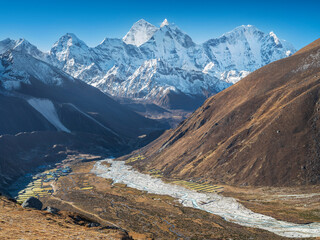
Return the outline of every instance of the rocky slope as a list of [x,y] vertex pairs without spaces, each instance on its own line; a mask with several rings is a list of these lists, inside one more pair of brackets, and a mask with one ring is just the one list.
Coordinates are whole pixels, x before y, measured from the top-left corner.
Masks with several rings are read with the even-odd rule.
[[241,185],[268,185],[266,186],[316,184],[320,183],[319,141],[320,143],[319,128],[320,64],[320,40],[317,40],[292,56],[272,63],[252,73],[236,84],[210,98],[186,120],[179,125],[176,129],[168,131],[158,139],[139,152],[148,158],[134,163],[141,169],[159,169],[168,177],[176,177],[197,180],[209,180],[213,182]]
[[[294,48],[287,42],[278,38],[273,32],[266,34],[251,25],[241,26],[217,38],[211,39],[202,44],[195,44],[191,37],[185,33],[177,26],[165,20],[158,28],[142,19],[135,23],[123,39],[113,39],[107,38],[96,47],[89,47],[73,34],[69,33],[61,37],[53,46],[49,53],[42,53],[35,47],[23,40],[14,41],[9,39],[0,42],[0,52],[9,49],[21,48],[21,41],[28,45],[25,51],[30,54],[55,66],[69,74],[86,82],[115,97],[127,98],[147,102],[152,102],[167,108],[194,109],[202,103],[204,99],[228,87],[253,71],[273,61],[289,56],[295,52]],[[187,99],[198,103],[193,106],[177,104],[175,100]]]

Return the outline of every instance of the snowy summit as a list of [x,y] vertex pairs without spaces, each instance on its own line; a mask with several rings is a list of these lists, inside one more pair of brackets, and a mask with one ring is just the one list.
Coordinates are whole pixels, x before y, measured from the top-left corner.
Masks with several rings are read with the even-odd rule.
[[169,25],[169,23],[167,19],[165,19],[160,26],[161,28],[165,26]]
[[141,19],[133,25],[128,33],[123,37],[123,41],[128,44],[131,44],[139,47],[141,45],[149,40],[158,29],[158,28],[144,20],[145,19]]

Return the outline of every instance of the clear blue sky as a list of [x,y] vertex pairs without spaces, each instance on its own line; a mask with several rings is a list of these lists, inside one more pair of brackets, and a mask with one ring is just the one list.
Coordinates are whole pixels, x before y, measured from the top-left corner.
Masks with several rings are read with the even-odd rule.
[[59,37],[68,32],[74,33],[90,46],[94,46],[101,42],[105,37],[123,37],[130,28],[134,22],[142,18],[155,25],[159,25],[165,17],[176,24],[193,38],[195,42],[200,43],[211,38],[216,37],[240,25],[251,24],[266,32],[274,31],[280,38],[288,40],[298,49],[320,37],[320,0],[289,1],[273,0],[259,1],[207,0],[179,1],[169,0],[153,1],[128,1],[124,0],[102,1],[95,0],[85,1],[79,0],[75,1],[59,0],[55,1],[47,0],[36,1],[32,0],[27,1],[14,0],[0,0],[1,11],[0,16],[0,40],[9,37],[14,39],[25,38],[43,50],[49,50],[51,46]]

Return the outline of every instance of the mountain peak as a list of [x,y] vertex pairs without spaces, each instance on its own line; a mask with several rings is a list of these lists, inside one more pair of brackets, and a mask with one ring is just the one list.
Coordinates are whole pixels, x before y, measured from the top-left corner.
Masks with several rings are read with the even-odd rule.
[[127,34],[123,37],[123,41],[127,44],[131,44],[139,47],[141,45],[150,39],[153,35],[158,29],[158,28],[148,22],[143,19],[141,19],[135,23],[131,28]]
[[31,43],[25,39],[23,38],[19,38],[16,42],[16,46],[14,47],[18,47],[19,45],[23,45],[27,46],[31,45]]
[[280,40],[279,39],[273,31],[272,30],[269,34],[269,36],[273,38],[275,43],[278,44],[279,44]]
[[142,25],[143,24],[148,24],[152,25],[144,19],[141,19],[137,21],[134,25],[138,24]]
[[22,49],[26,50],[28,48],[36,48],[35,46],[30,43],[30,42],[23,38],[19,38],[19,39],[15,41],[15,44],[14,49],[17,50],[24,50]]
[[71,39],[75,42],[80,42],[81,40],[73,33],[67,33],[60,38],[60,39],[64,38],[65,39]]
[[238,27],[246,29],[252,28],[255,29],[256,27],[252,25],[248,24],[246,25],[242,25]]
[[13,41],[13,40],[9,38],[5,38],[5,39],[0,41],[1,42],[9,42]]
[[266,34],[254,26],[252,25],[241,25],[226,33],[221,36],[221,37],[225,37],[231,39],[232,39],[235,41],[246,41],[246,39],[257,38],[261,37],[262,36]]
[[251,32],[260,31],[259,29],[252,25],[248,25],[250,24],[246,25],[242,25],[237,27],[230,32],[230,33],[233,32]]
[[169,23],[167,19],[163,19],[165,20],[161,23],[160,28],[164,27],[165,26],[169,25]]
[[60,38],[53,46],[53,48],[57,47],[58,45],[63,46],[68,46],[68,47],[76,45],[76,46],[80,47],[85,46],[87,49],[87,45],[74,34],[72,33],[67,33],[61,37]]
[[[59,38],[60,39],[56,42],[55,42],[51,49],[49,54],[52,56],[56,56],[55,57],[58,61],[59,62],[64,61],[69,57],[73,57],[77,56],[77,58],[81,58],[85,55],[89,55],[88,54],[90,50],[86,43],[79,39],[75,34],[71,33],[66,33],[66,34]],[[70,49],[74,49],[71,52]],[[54,63],[57,64],[59,63]]]

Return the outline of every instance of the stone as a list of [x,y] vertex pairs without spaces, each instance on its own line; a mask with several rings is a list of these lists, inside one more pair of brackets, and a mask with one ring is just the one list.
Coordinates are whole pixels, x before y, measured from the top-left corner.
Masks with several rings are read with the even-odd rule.
[[34,197],[30,197],[24,201],[22,205],[23,208],[33,208],[31,209],[41,210],[42,208],[42,202],[38,199]]
[[91,223],[90,223],[86,226],[91,227],[98,227],[101,225],[98,223],[93,222]]
[[58,213],[60,210],[56,208],[49,206],[44,209],[44,210],[50,213],[54,214],[58,214]]

